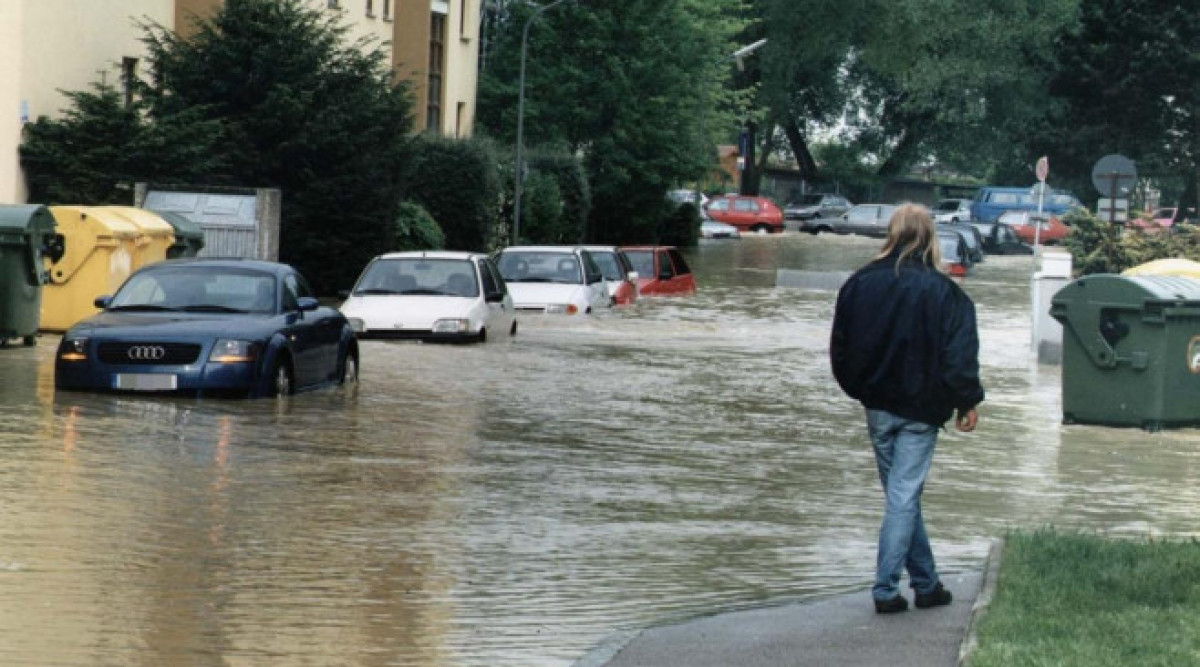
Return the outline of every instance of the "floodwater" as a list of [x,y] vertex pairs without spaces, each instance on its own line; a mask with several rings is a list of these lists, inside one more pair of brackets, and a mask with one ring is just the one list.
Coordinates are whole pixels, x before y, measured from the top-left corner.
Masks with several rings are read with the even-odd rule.
[[[0,663],[27,665],[568,665],[605,640],[650,624],[718,611],[868,588],[882,501],[859,407],[839,392],[829,373],[826,350],[833,293],[774,287],[777,269],[846,270],[868,259],[878,240],[790,234],[707,243],[689,253],[701,287],[696,297],[651,300],[576,327],[526,321],[514,340],[473,347],[364,342],[360,387],[312,392],[284,401],[223,401],[54,393],[52,362],[55,337],[0,352]],[[925,511],[940,566],[945,574],[980,568],[990,540],[1012,526],[1056,525],[1123,535],[1194,535],[1200,514],[1200,430],[1161,432],[1060,425],[1059,370],[1030,362],[1028,313],[1030,258],[989,258],[964,285],[978,304],[986,401],[977,433],[943,435],[925,497]]]

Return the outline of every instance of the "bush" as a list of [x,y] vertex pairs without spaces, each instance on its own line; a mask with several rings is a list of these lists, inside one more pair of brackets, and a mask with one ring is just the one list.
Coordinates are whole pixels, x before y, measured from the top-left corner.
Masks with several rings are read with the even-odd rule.
[[[528,169],[522,193],[522,206],[520,243],[545,244],[578,243],[586,239],[586,225],[591,203],[590,188],[581,162],[567,151],[549,148],[541,148],[531,152],[527,161]],[[514,197],[513,168],[507,165],[507,178],[504,183],[506,219],[511,223]]]
[[697,244],[699,234],[700,216],[698,207],[692,203],[683,203],[676,207],[664,220],[658,235],[661,243],[666,245],[683,246],[692,246]]
[[427,135],[417,139],[416,156],[405,183],[406,198],[421,205],[442,228],[446,247],[458,250],[486,251],[495,244],[496,225],[501,199],[501,185],[496,152],[490,141],[478,138],[461,140]]
[[1113,225],[1079,209],[1063,217],[1064,222],[1073,228],[1063,244],[1071,252],[1076,273],[1081,276],[1096,273],[1119,273],[1124,270],[1157,259],[1182,258],[1200,261],[1200,227],[1188,224],[1177,224],[1171,230],[1157,231],[1145,231],[1139,228]]
[[413,202],[402,202],[398,208],[395,224],[395,240],[394,251],[440,249],[445,248],[445,235],[441,228],[431,215],[421,206]]

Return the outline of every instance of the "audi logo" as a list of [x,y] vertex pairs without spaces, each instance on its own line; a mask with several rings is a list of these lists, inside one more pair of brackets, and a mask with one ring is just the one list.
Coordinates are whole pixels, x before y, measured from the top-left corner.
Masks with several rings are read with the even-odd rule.
[[163,346],[151,345],[141,345],[137,346],[132,346],[128,349],[126,354],[130,360],[141,361],[151,361],[163,359],[166,355],[166,350]]

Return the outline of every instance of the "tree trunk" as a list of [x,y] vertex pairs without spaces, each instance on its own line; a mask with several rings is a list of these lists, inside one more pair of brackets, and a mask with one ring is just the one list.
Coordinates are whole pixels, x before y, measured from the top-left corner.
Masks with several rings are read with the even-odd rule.
[[794,118],[789,117],[782,125],[797,163],[802,178],[806,180],[816,180],[819,176],[818,169],[805,138]]
[[739,195],[757,195],[756,162],[756,140],[757,133],[756,123],[747,120],[745,128],[747,136],[744,145],[746,149],[745,155],[741,156],[743,166],[739,186]]

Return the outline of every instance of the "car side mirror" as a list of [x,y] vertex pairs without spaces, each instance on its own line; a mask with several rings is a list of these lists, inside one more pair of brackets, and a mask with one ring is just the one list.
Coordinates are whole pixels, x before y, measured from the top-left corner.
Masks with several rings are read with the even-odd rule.
[[111,304],[113,297],[108,295],[96,297],[93,303],[94,307],[101,309],[107,309]]
[[491,303],[495,303],[502,302],[504,297],[504,292],[498,291],[494,291],[486,294],[485,297],[485,302]]
[[300,312],[309,312],[317,310],[319,307],[319,302],[316,298],[310,297],[299,297],[297,300],[297,307]]

